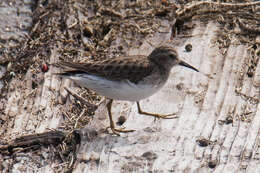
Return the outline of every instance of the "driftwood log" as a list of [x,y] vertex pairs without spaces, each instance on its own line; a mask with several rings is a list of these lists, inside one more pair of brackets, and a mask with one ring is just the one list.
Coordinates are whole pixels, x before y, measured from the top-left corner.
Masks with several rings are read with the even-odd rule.
[[[27,28],[28,34],[11,46],[4,45],[5,51],[0,56],[2,86],[0,105],[0,171],[5,172],[145,172],[260,172],[259,138],[260,130],[260,112],[259,105],[260,69],[259,58],[260,54],[259,19],[259,2],[233,5],[237,2],[217,3],[179,4],[168,1],[104,1],[65,1],[61,0],[41,1],[34,3],[13,4],[16,9],[18,5],[30,6],[31,26]],[[166,113],[176,112],[178,118],[167,120],[155,119],[138,114],[135,103],[116,101],[112,106],[113,117],[118,126],[136,130],[135,132],[114,137],[106,128],[109,124],[104,99],[91,91],[74,85],[71,81],[58,78],[51,73],[60,71],[53,64],[61,59],[72,61],[93,61],[126,54],[140,54],[147,55],[157,46],[166,43],[175,46],[182,59],[200,69],[201,73],[196,73],[178,66],[172,70],[169,81],[163,89],[152,97],[142,101],[144,109],[151,112]],[[6,43],[13,43],[10,35]],[[5,3],[0,9],[1,14],[1,8],[6,8]]]

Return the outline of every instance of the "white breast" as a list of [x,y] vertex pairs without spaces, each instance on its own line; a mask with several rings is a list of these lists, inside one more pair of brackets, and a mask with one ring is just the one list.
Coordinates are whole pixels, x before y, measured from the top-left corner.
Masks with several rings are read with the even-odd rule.
[[118,81],[111,81],[98,76],[85,74],[78,74],[73,76],[67,77],[71,79],[77,83],[78,84],[89,89],[93,90],[99,94],[111,99],[121,100],[134,101],[138,101],[148,97],[160,90],[164,83],[163,83],[159,85],[139,84],[135,84],[129,81],[130,80]]

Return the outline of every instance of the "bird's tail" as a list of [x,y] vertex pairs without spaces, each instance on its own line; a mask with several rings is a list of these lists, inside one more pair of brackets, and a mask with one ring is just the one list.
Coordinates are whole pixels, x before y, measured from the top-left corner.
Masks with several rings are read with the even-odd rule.
[[84,70],[81,69],[84,68],[84,65],[80,63],[63,62],[57,62],[59,63],[50,64],[57,67],[63,70],[62,72],[56,73],[52,73],[52,75],[56,75],[61,77],[70,78],[70,77],[78,75],[84,73]]
[[75,63],[60,61],[62,62],[55,63],[51,65],[53,65],[60,68],[69,69],[81,69],[84,65],[80,63]]
[[[71,75],[73,71],[72,71],[75,67],[72,66],[71,63],[67,62],[57,62],[59,63],[55,63],[51,64],[51,65],[59,68],[63,70],[63,72],[52,73],[51,75],[53,75],[63,77],[67,77],[71,76]],[[71,70],[68,70],[69,69]]]

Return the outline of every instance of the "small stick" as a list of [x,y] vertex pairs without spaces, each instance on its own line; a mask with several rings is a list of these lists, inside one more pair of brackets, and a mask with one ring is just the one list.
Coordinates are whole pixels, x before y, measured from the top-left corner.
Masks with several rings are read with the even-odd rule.
[[187,7],[185,7],[185,8],[181,10],[177,10],[176,13],[178,17],[180,17],[184,15],[189,11],[192,11],[192,9],[197,8],[201,6],[205,5],[212,8],[212,9],[218,7],[221,9],[221,8],[228,7],[239,8],[243,7],[247,7],[256,5],[260,5],[260,2],[241,3],[235,3],[237,4],[231,3],[224,3],[214,2],[204,1],[202,2],[196,3]]
[[79,95],[74,92],[70,90],[66,87],[64,87],[65,90],[75,98],[79,100],[81,102],[89,107],[91,107],[96,108],[97,106],[97,105],[90,103],[85,99]]
[[74,128],[77,128],[78,122],[80,118],[84,115],[85,111],[85,109],[83,109],[83,110],[78,117],[77,116],[76,122],[74,126]]
[[260,29],[256,28],[254,28],[250,27],[245,24],[239,19],[236,20],[239,26],[242,30],[247,32],[248,33],[260,34]]

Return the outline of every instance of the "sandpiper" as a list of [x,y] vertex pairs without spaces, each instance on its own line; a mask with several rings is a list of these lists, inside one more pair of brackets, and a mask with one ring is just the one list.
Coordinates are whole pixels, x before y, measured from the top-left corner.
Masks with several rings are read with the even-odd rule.
[[109,99],[107,106],[110,123],[110,127],[113,133],[117,134],[120,132],[131,132],[134,130],[116,129],[112,117],[111,110],[113,99],[117,100],[136,101],[139,114],[142,114],[159,118],[170,119],[175,114],[164,115],[146,112],[141,109],[139,101],[152,95],[161,89],[167,81],[171,70],[173,66],[178,65],[184,66],[193,70],[199,72],[196,68],[183,61],[178,58],[178,54],[174,48],[167,46],[161,46],[154,49],[150,55],[146,56],[141,55],[118,57],[100,61],[83,63],[65,62],[59,62],[57,65],[68,70],[58,74],[63,77],[68,78],[80,85],[94,91],[99,94],[104,96]]

